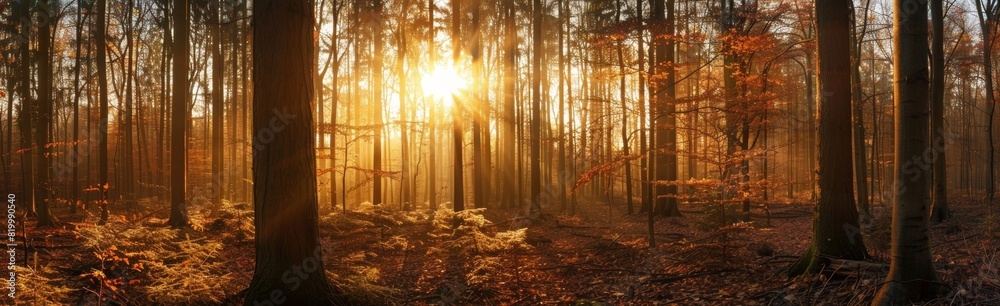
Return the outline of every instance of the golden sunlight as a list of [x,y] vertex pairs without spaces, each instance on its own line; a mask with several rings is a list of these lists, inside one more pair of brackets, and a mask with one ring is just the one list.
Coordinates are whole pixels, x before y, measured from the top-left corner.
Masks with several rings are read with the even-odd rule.
[[422,82],[424,92],[437,98],[441,98],[446,107],[450,107],[452,103],[452,95],[457,94],[466,87],[467,83],[465,79],[450,65],[439,66],[433,71],[424,75]]

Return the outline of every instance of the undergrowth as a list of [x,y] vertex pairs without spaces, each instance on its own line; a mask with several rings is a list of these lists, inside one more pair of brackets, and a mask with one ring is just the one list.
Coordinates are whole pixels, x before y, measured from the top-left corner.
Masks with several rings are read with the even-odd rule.
[[96,289],[92,290],[98,298],[112,300],[122,304],[178,304],[199,305],[220,303],[224,293],[238,291],[232,278],[224,272],[223,263],[217,258],[223,244],[206,238],[191,238],[191,233],[163,227],[153,228],[127,223],[114,222],[100,227],[81,228],[80,233],[85,247],[93,251],[93,262],[89,271],[79,276],[90,281]]

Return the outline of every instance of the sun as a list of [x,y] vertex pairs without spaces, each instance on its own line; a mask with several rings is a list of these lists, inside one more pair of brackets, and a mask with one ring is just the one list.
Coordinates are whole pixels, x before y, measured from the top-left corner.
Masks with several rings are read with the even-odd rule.
[[439,66],[429,73],[424,75],[422,82],[424,92],[435,97],[450,100],[454,94],[458,94],[461,90],[465,88],[467,84],[466,80],[453,68],[449,66]]

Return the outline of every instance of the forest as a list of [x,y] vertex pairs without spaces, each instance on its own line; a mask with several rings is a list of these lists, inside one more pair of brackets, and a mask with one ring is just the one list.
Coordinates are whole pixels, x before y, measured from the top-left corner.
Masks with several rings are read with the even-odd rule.
[[1,305],[1000,305],[1000,213],[996,139],[1000,35],[1000,0],[0,0],[0,193],[7,195]]

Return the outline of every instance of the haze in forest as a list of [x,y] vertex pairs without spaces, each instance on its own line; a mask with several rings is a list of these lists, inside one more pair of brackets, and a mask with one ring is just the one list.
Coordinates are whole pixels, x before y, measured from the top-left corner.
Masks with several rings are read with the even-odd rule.
[[753,304],[1000,304],[1000,272],[995,137],[1000,9],[999,0],[715,0],[711,1],[639,0],[589,1],[551,0],[0,0],[0,186],[8,198],[5,304],[135,305],[656,304],[748,305]]

